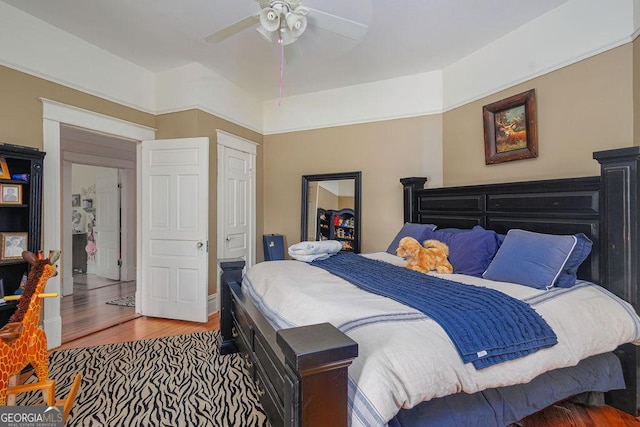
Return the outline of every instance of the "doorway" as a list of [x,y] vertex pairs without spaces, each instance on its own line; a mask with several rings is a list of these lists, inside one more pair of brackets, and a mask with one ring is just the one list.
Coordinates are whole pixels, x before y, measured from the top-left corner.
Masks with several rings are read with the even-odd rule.
[[[121,235],[120,223],[119,178],[121,174],[121,169],[74,163],[71,166],[71,228],[65,237],[65,241],[70,239],[72,243],[72,289],[61,298],[62,342],[66,343],[75,339],[137,317],[135,310],[135,281],[123,281],[120,276],[120,261],[103,256],[102,252],[111,252],[104,248],[104,241],[97,226],[113,210],[117,216],[117,234]],[[101,190],[101,177],[111,177],[119,200],[105,200]],[[99,264],[106,260],[111,261],[116,269],[115,273]],[[118,247],[114,249],[118,256],[121,252],[118,239]]]
[[[217,182],[218,186],[217,199],[217,254],[219,258],[241,258],[245,260],[245,270],[255,264],[256,256],[255,242],[256,238],[256,193],[255,168],[258,144],[221,130],[217,130],[217,157],[218,171]],[[220,283],[221,271],[218,264],[217,279],[218,300],[220,301]]]
[[[65,204],[63,210],[64,219],[70,218],[69,227],[63,227],[63,246],[69,256],[63,259],[62,297],[60,303],[63,343],[137,317],[135,305],[136,281],[128,266],[135,266],[135,246],[126,248],[127,240],[121,245],[121,236],[135,235],[135,197],[135,186],[130,179],[135,176],[135,160],[128,159],[135,150],[120,150],[122,144],[132,146],[131,142],[79,128],[61,126],[61,141],[63,164],[63,176],[62,191],[64,200],[69,200],[70,207]],[[120,203],[123,197],[134,203]],[[123,212],[121,206],[133,211],[133,215],[129,212]],[[130,183],[124,183],[128,176]]]

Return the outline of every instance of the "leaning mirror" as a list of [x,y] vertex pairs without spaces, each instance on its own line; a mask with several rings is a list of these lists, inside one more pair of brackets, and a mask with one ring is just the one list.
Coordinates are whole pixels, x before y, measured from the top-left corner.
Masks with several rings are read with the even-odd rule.
[[360,206],[361,172],[354,172],[308,175],[302,177],[301,235],[301,240],[306,241],[331,240],[338,240],[342,242],[343,250],[360,253]]

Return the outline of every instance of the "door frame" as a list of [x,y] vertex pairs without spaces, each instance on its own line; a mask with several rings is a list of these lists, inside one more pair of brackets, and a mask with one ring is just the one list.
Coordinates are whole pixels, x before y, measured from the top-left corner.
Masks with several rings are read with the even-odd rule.
[[[44,98],[40,98],[43,105],[43,151],[47,152],[44,159],[43,182],[43,246],[44,250],[62,248],[63,242],[63,205],[71,206],[71,194],[63,194],[62,189],[62,172],[61,125],[65,124],[82,128],[89,130],[136,141],[155,139],[155,129]],[[44,305],[43,327],[47,336],[48,350],[61,345],[61,332],[62,324],[60,312],[60,298],[45,298]],[[61,274],[49,279],[46,288],[47,292],[56,292],[61,294]],[[64,267],[64,253],[62,253],[60,264]]]
[[[249,185],[249,193],[250,203],[248,208],[249,210],[247,217],[250,222],[248,243],[249,247],[249,254],[246,263],[246,269],[255,264],[256,260],[256,162],[258,143],[243,138],[216,128],[217,150],[217,231],[216,252],[218,257],[222,257],[224,246],[224,225],[223,221],[226,202],[223,197],[224,173],[221,158],[226,148],[232,149],[250,154],[250,163],[251,177]],[[220,294],[220,286],[221,270],[219,265],[216,261],[217,271],[217,301],[221,301]]]

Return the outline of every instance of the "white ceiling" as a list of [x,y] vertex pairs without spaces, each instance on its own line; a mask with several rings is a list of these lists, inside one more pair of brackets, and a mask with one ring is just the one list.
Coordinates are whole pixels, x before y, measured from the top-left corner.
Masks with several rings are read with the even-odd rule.
[[[310,25],[298,41],[302,56],[296,63],[284,65],[283,95],[288,96],[437,70],[441,69],[562,4],[568,0],[303,0],[303,5],[368,25],[366,36],[357,42],[317,28]],[[154,72],[159,72],[195,62],[200,63],[262,100],[277,98],[279,94],[280,59],[278,44],[268,44],[252,27],[216,44],[206,43],[204,37],[260,10],[258,2],[251,0],[1,0],[107,51]]]

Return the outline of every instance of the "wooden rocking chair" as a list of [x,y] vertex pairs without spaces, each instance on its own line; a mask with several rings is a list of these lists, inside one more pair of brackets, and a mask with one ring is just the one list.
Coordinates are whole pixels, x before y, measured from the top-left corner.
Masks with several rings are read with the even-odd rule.
[[[48,379],[48,357],[46,336],[43,330],[38,327],[42,305],[42,299],[48,297],[56,297],[58,293],[43,293],[47,280],[57,274],[55,263],[59,256],[59,251],[51,252],[49,259],[43,259],[41,252],[37,255],[26,251],[21,256],[32,265],[22,296],[5,297],[5,299],[20,299],[16,311],[5,326],[0,331],[0,405],[15,405],[16,395],[22,393],[34,390],[42,391],[45,404],[49,406],[63,406],[65,421],[81,384],[81,375],[76,375],[68,397],[60,401],[55,401],[55,381]],[[30,384],[18,385],[21,372],[28,364],[32,365],[38,378],[37,382]]]

